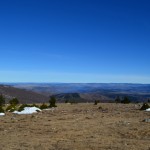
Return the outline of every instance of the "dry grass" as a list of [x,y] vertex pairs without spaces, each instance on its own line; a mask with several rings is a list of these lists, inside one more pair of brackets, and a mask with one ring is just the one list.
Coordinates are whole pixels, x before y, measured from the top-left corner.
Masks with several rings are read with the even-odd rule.
[[[0,146],[0,150],[112,150],[150,150],[150,123],[141,122],[146,118],[150,118],[150,112],[139,111],[139,106],[135,106],[134,104],[125,105],[121,104],[99,104],[95,106],[92,104],[76,104],[72,105],[68,104],[58,104],[58,107],[54,111],[48,110],[35,114],[31,115],[15,115],[8,112],[5,117],[0,117],[0,139],[1,143]],[[97,109],[100,105],[103,109]]]

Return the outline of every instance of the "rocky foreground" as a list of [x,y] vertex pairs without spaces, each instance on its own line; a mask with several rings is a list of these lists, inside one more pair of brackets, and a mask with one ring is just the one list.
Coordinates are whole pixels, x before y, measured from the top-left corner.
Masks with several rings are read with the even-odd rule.
[[7,112],[5,116],[0,116],[0,142],[1,140],[0,149],[3,150],[111,150],[150,150],[150,122],[143,121],[150,118],[150,112],[142,111],[139,110],[141,106],[133,104],[102,104],[94,105],[91,103],[86,103],[82,104],[58,104],[58,107],[56,109],[44,110],[40,112],[34,114],[28,115],[20,115]]

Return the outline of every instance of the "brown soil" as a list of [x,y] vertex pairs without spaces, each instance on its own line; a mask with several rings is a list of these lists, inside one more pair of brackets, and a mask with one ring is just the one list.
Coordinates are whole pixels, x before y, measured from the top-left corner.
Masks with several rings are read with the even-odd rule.
[[[150,112],[139,111],[140,106],[132,104],[127,105],[119,104],[101,104],[95,105],[88,103],[90,104],[58,104],[58,107],[54,111],[50,110],[46,110],[32,115],[15,115],[11,113],[7,113],[6,116],[0,117],[0,150],[150,150],[150,123],[141,122],[146,118],[150,118]],[[98,109],[100,105],[102,108]]]

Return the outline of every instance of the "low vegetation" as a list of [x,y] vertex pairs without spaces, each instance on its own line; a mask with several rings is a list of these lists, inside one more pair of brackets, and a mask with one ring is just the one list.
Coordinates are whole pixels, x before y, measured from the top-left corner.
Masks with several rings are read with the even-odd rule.
[[2,106],[0,106],[0,113],[4,113],[4,108],[3,110]]
[[[23,111],[25,107],[36,107],[42,110],[45,109],[51,108],[53,107],[57,107],[56,102],[56,98],[53,96],[51,96],[49,101],[49,105],[48,105],[44,103],[40,105],[34,104],[23,104],[19,105],[19,100],[17,98],[13,98],[9,101],[9,105],[4,109],[5,103],[5,98],[1,93],[0,98],[0,113],[4,113],[5,111],[10,112],[19,111],[19,112]],[[129,97],[126,96],[122,98],[121,96],[121,99],[118,95],[115,100],[116,104],[117,103],[129,104],[131,102],[129,98]],[[150,108],[150,105],[149,107],[148,103],[144,103],[140,110],[145,110],[149,108]],[[73,101],[69,101],[68,99],[64,102],[66,103],[70,102],[71,104],[73,103],[77,103]],[[95,100],[94,103],[94,105],[97,105],[99,102],[99,100]],[[99,109],[102,109],[100,106]]]
[[128,104],[132,102],[130,100],[129,97],[125,96],[125,97],[121,99],[118,95],[115,100],[116,103],[119,103]]
[[14,105],[9,105],[8,107],[7,105],[6,111],[11,112],[13,112],[17,110],[17,107]]
[[1,93],[0,98],[0,106],[3,107],[1,106],[5,105],[5,98]]
[[41,110],[49,108],[48,107],[48,105],[47,105],[44,103],[39,107]]
[[4,113],[5,111],[10,112],[19,111],[19,112],[23,111],[25,107],[36,107],[41,109],[41,110],[54,107],[57,107],[56,102],[56,98],[54,96],[50,97],[49,103],[49,107],[48,105],[44,103],[41,105],[40,106],[36,104],[29,104],[31,105],[27,104],[21,104],[19,107],[19,103],[20,103],[18,99],[16,98],[12,98],[9,102],[9,106],[8,104],[5,108],[5,98],[1,93],[0,98],[0,113]]
[[30,106],[26,104],[22,104],[18,109],[19,112],[23,111],[25,107],[29,107]]
[[144,103],[140,109],[141,110],[146,110],[146,109],[150,108],[150,105],[149,107],[148,103]]

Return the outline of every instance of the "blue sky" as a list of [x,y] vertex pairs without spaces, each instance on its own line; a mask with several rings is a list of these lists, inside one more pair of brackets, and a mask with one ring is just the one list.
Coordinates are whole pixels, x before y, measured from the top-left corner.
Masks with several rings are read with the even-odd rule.
[[1,56],[0,61],[0,82],[100,82],[112,82],[116,83],[120,82],[127,83],[150,83],[150,59],[149,61],[150,53],[150,0],[127,0],[123,1],[117,0],[39,0],[6,0],[4,1],[0,1],[0,52]]

